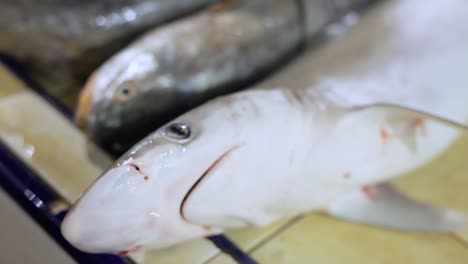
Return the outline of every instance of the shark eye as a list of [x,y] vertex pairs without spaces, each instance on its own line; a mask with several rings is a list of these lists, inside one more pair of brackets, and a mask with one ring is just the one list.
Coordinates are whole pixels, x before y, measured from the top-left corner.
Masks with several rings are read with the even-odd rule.
[[127,83],[123,83],[119,89],[117,90],[116,97],[115,97],[117,101],[121,101],[121,102],[129,100],[137,94],[137,87],[135,83],[133,82],[125,82]]
[[163,134],[165,138],[173,142],[179,143],[181,144],[189,142],[191,140],[192,132],[190,126],[186,124],[181,122],[176,122],[178,123],[173,123],[169,125],[164,129]]

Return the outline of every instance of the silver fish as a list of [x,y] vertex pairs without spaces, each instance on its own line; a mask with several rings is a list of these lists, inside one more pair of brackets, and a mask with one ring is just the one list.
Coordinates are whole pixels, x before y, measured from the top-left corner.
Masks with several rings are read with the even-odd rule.
[[371,2],[361,0],[347,1],[345,7],[332,5],[330,1],[315,0],[297,1],[280,1],[258,0],[243,1],[229,0],[215,5],[200,13],[156,29],[148,33],[111,58],[92,74],[82,92],[77,113],[77,124],[87,130],[93,140],[102,146],[117,153],[121,153],[157,127],[178,115],[216,96],[245,88],[255,81],[274,72],[297,54],[307,38],[317,36],[327,24],[347,11],[352,7]]
[[214,0],[132,0],[70,1],[52,0],[40,1],[18,0],[1,0],[0,5],[0,51],[12,56],[28,67],[32,71],[36,71],[54,80],[65,81],[71,79],[84,80],[90,73],[106,59],[126,45],[136,37],[151,28],[183,16],[216,1]]

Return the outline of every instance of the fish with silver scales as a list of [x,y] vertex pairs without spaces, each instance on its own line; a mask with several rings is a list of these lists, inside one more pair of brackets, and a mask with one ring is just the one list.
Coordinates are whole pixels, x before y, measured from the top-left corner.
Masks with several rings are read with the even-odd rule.
[[197,11],[217,0],[128,0],[72,1],[50,0],[43,1],[13,0],[2,0],[0,4],[0,52],[7,54],[21,63],[35,79],[56,85],[42,85],[51,93],[62,96],[67,94],[76,89],[78,83],[83,82],[91,72],[113,54],[130,43],[133,39],[150,29],[180,18]]
[[176,116],[217,96],[247,88],[253,83],[273,73],[299,54],[302,46],[306,41],[319,36],[328,24],[340,17],[351,9],[375,1],[367,0],[340,1],[340,6],[333,1],[313,0],[278,1],[262,0],[243,1],[239,0],[224,0],[199,13],[174,22],[149,32],[109,59],[91,75],[82,92],[77,112],[76,123],[89,134],[92,140],[116,155],[120,155],[139,140],[155,129]]

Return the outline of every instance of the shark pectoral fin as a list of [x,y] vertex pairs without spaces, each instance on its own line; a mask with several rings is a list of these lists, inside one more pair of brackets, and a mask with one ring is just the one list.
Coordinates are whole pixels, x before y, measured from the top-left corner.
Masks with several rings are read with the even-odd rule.
[[391,130],[393,136],[397,138],[413,152],[417,152],[417,136],[426,136],[427,132],[426,124],[425,120],[433,121],[455,129],[461,130],[463,132],[468,132],[468,125],[453,119],[435,113],[431,113],[430,110],[424,110],[402,105],[391,103],[373,103],[369,104],[359,105],[352,107],[352,111],[358,111],[370,109],[381,109],[387,112],[387,118],[386,122]]
[[410,199],[404,195],[387,183],[384,183],[373,186],[351,191],[331,203],[327,209],[328,214],[338,218],[350,221],[396,229],[417,231],[434,232],[457,232],[468,228],[468,217],[462,213],[453,210],[433,207]]
[[375,109],[379,108],[395,112],[396,116],[411,116],[415,119],[413,121],[416,126],[423,120],[430,120],[435,121],[453,128],[468,132],[468,125],[463,123],[456,120],[423,110],[408,106],[390,103],[371,103],[373,104],[358,105],[351,107],[353,111],[357,111],[376,108]]
[[424,121],[423,117],[419,117],[418,115],[408,116],[407,114],[404,119],[401,115],[395,114],[389,116],[387,121],[392,130],[395,135],[408,149],[414,153],[417,152],[417,142],[418,130],[421,130],[422,137],[427,133],[426,130]]

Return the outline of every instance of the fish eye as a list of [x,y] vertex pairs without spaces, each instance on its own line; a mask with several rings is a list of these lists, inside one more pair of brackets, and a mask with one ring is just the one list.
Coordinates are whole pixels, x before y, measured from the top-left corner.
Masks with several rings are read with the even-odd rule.
[[130,99],[136,95],[136,84],[133,82],[129,82],[125,83],[117,90],[116,97],[117,100],[123,102],[121,101],[126,101]]
[[191,139],[192,133],[191,129],[189,125],[182,122],[177,122],[169,125],[164,129],[163,134],[165,138],[173,142],[179,143],[181,144],[189,142]]

